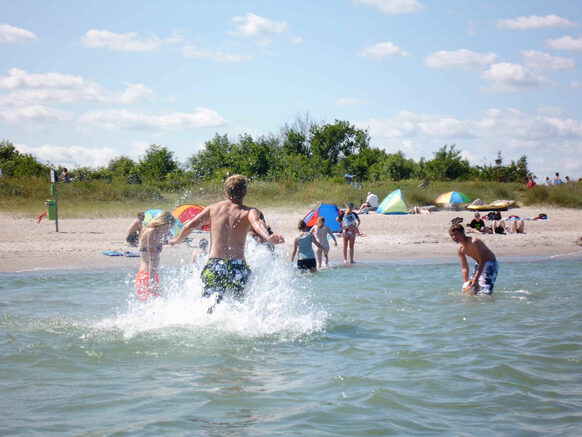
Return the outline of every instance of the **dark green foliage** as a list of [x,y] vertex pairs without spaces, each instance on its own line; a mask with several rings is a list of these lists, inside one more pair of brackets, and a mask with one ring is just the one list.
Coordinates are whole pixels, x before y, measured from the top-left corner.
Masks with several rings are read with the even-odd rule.
[[448,181],[458,179],[467,179],[470,174],[470,163],[465,159],[461,159],[461,150],[456,150],[454,144],[448,147],[446,144],[434,153],[434,158],[426,163],[426,175],[431,180]]
[[13,177],[40,177],[49,175],[49,167],[40,163],[30,154],[22,154],[16,150],[12,143],[6,140],[0,141],[0,167],[4,176]]
[[157,184],[162,183],[167,180],[167,176],[177,171],[180,171],[178,162],[175,160],[173,152],[163,146],[151,144],[139,162],[138,168],[141,179],[151,184]]

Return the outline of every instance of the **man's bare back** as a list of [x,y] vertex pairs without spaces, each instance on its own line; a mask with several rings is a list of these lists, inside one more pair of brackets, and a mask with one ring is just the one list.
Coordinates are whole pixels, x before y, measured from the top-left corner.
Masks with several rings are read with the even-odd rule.
[[243,260],[246,240],[248,231],[252,228],[256,233],[266,241],[273,244],[284,243],[283,237],[278,234],[269,235],[264,221],[260,219],[258,210],[242,204],[246,190],[242,196],[233,198],[227,196],[227,200],[218,202],[207,207],[193,219],[184,226],[179,236],[168,243],[173,245],[181,242],[195,229],[207,223],[211,223],[211,246],[209,258],[217,258],[233,260]]

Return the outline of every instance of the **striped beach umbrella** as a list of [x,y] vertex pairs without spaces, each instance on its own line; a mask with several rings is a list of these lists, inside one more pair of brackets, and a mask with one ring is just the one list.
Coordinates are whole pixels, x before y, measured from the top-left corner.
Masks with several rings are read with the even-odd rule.
[[460,192],[451,191],[442,194],[436,199],[436,203],[443,204],[465,203],[469,203],[473,201],[465,194]]

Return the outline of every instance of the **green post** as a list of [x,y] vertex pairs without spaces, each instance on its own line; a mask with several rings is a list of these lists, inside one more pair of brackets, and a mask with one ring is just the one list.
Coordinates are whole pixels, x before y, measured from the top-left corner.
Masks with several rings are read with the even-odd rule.
[[[59,232],[58,227],[58,211],[57,192],[57,188],[58,176],[56,175],[56,171],[51,169],[50,171],[51,185],[50,189],[51,193],[54,197],[54,201],[47,200],[47,218],[51,220],[55,220],[55,224],[56,232]],[[51,215],[53,216],[51,219]]]

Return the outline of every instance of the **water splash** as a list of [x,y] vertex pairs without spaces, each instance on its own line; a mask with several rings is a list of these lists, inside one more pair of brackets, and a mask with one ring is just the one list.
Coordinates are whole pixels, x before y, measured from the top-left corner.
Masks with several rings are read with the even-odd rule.
[[114,317],[103,320],[96,325],[96,329],[112,329],[121,331],[125,338],[130,338],[145,332],[159,331],[160,335],[175,333],[177,328],[183,328],[189,331],[202,331],[211,336],[234,335],[249,338],[267,336],[276,336],[282,341],[288,341],[325,329],[325,322],[328,317],[327,312],[314,301],[309,278],[301,277],[290,263],[284,261],[280,254],[271,252],[265,245],[258,245],[250,238],[246,250],[246,259],[253,273],[249,282],[245,299],[238,301],[226,297],[216,308],[213,314],[208,314],[207,310],[214,302],[213,298],[202,298],[203,287],[199,276],[202,262],[175,269],[162,269],[161,280],[164,290],[164,298],[153,300],[145,303],[139,302],[133,295],[128,301],[127,309],[119,311]]

